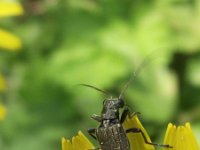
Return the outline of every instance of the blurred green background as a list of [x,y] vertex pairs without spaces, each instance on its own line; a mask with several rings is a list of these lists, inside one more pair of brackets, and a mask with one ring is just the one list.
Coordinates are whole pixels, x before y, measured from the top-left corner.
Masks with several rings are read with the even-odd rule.
[[147,63],[135,79],[125,94],[125,99],[132,110],[141,112],[141,121],[154,141],[162,143],[165,131],[168,123],[183,124],[187,121],[191,122],[193,130],[199,142],[200,140],[200,44],[200,0],[194,0],[106,0],[22,0],[21,3],[25,10],[25,15],[18,17],[0,19],[0,26],[11,31],[20,37],[24,47],[17,52],[0,51],[0,71],[6,80],[7,90],[0,95],[0,102],[6,106],[7,114],[4,120],[0,122],[0,150],[36,150],[57,150],[61,149],[60,138],[64,136],[69,138],[81,130],[85,133],[89,127],[97,127],[98,123],[89,118],[93,113],[100,114],[103,100],[105,96],[91,89],[85,87],[75,86],[80,83],[87,83],[108,91],[117,97],[133,71],[149,56]]

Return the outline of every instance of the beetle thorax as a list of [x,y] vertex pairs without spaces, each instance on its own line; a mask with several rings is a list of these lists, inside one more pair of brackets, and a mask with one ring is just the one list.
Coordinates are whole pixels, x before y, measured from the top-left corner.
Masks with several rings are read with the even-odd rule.
[[124,105],[124,103],[122,99],[106,99],[103,104],[102,117],[103,120],[110,120],[119,119],[119,109],[123,107]]

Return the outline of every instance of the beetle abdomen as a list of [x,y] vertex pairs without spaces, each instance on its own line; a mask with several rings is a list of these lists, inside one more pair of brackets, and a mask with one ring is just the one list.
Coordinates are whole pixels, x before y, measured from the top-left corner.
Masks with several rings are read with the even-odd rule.
[[130,150],[130,147],[128,139],[124,130],[121,124],[115,124],[108,127],[101,127],[96,130],[96,135],[99,142],[102,150]]

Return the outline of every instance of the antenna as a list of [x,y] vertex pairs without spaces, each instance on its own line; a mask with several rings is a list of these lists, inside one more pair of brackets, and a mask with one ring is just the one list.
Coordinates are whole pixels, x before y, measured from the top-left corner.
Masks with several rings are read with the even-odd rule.
[[79,85],[91,88],[103,93],[103,94],[108,95],[109,95],[109,93],[94,86],[86,84],[77,84]]
[[125,92],[128,88],[130,84],[137,76],[140,72],[143,67],[146,66],[146,65],[149,61],[149,57],[154,53],[150,53],[150,54],[146,56],[146,57],[142,62],[137,68],[136,71],[135,70],[131,76],[128,81],[123,88],[119,96],[119,99],[122,98]]

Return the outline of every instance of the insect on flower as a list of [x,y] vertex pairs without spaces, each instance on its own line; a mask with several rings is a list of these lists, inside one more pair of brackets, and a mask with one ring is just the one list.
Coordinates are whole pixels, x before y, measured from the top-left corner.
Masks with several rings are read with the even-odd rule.
[[[131,77],[124,87],[120,94],[118,98],[112,98],[112,96],[108,98],[103,101],[103,106],[102,111],[100,116],[95,114],[92,115],[91,118],[99,122],[100,124],[98,128],[96,128],[88,129],[88,133],[95,139],[97,140],[100,146],[99,148],[92,149],[95,150],[101,149],[104,150],[129,150],[131,149],[127,135],[128,134],[140,133],[142,136],[146,144],[163,147],[166,148],[172,148],[172,146],[168,145],[169,144],[164,145],[153,143],[152,143],[146,139],[144,132],[139,128],[130,128],[125,130],[122,125],[127,117],[128,115],[129,119],[140,112],[131,113],[129,109],[125,104],[124,98],[123,97],[126,90],[128,89],[129,85],[136,76],[142,66],[144,65],[145,61],[138,67],[138,68]],[[90,87],[107,95],[109,94],[105,91],[91,85],[85,84],[80,84],[83,86]],[[120,109],[124,109],[121,115],[119,111]]]

